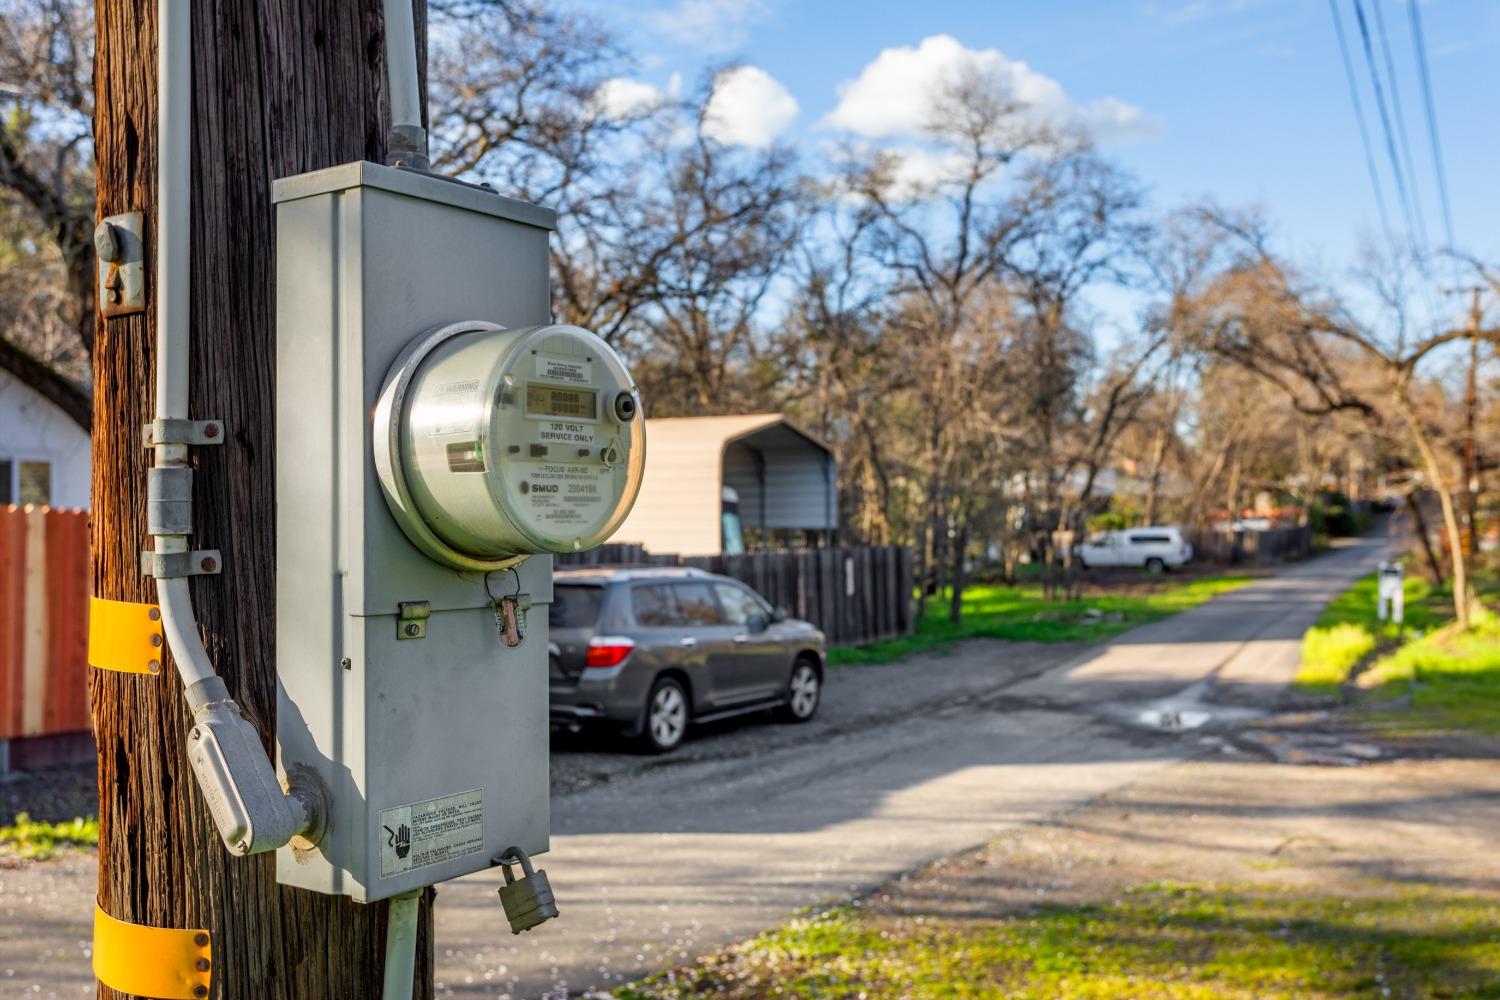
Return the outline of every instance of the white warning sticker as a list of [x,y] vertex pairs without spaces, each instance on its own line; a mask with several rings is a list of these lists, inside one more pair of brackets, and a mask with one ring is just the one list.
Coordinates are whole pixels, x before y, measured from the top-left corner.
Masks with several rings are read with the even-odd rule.
[[381,877],[389,877],[483,851],[483,819],[482,788],[417,803],[380,810],[380,821],[382,828]]
[[590,360],[546,355],[538,355],[536,359],[536,369],[538,378],[547,381],[586,385],[592,383],[591,372],[592,365]]
[[480,410],[478,403],[480,384],[478,379],[465,379],[439,384],[426,406],[427,416],[430,421],[428,435],[434,437],[473,433]]

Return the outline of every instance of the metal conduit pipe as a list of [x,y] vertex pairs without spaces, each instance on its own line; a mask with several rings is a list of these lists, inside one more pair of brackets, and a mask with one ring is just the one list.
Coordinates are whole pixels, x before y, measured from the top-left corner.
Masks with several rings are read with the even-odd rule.
[[422,125],[422,110],[416,52],[414,18],[411,0],[383,0],[384,32],[391,122],[387,163],[427,172],[430,165],[426,132]]
[[423,889],[416,889],[390,898],[388,909],[382,1000],[411,1000],[413,993],[419,904]]
[[[294,783],[290,794],[283,791],[254,727],[244,718],[212,664],[200,636],[186,576],[158,574],[155,585],[165,635],[197,724],[191,732],[189,758],[226,846],[242,855],[280,848],[298,834],[315,834],[324,814],[320,789],[306,782]],[[190,348],[191,127],[192,77],[191,54],[191,4],[177,0],[158,0],[158,150],[156,308],[157,327],[155,416],[158,422],[186,420],[188,413]],[[176,483],[171,528],[151,527],[154,554],[173,554],[190,552],[187,528],[191,523],[191,470],[186,442],[154,440],[155,466],[150,472],[154,496],[168,495],[165,485]]]

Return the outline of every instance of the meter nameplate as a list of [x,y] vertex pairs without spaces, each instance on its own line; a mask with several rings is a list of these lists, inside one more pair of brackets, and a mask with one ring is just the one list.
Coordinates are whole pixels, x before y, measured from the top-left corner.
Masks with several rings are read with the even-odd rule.
[[587,466],[564,464],[539,464],[532,467],[520,487],[532,514],[538,521],[561,528],[587,523],[597,518],[593,507],[604,500],[595,470]]
[[536,372],[538,378],[548,381],[587,386],[592,383],[592,361],[577,358],[538,354],[536,358]]
[[381,810],[381,877],[390,877],[480,852],[484,849],[483,828],[483,789],[473,790],[416,803]]

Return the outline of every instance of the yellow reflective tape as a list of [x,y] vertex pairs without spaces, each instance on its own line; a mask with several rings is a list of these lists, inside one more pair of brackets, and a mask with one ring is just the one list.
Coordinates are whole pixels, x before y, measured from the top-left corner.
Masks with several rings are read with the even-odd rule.
[[209,932],[201,929],[167,929],[129,923],[109,916],[96,902],[93,950],[93,971],[99,981],[118,992],[163,1000],[199,1000],[208,996],[211,983],[211,944]]
[[90,598],[88,662],[96,668],[125,672],[154,674],[160,671],[163,658],[164,640],[160,611],[157,605]]

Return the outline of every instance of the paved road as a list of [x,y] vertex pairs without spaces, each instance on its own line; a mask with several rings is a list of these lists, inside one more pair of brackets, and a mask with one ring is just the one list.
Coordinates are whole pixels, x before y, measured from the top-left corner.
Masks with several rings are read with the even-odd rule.
[[[805,906],[861,892],[897,874],[1131,783],[1156,768],[1198,754],[1216,722],[1232,723],[1272,705],[1296,669],[1300,638],[1326,602],[1372,568],[1385,551],[1380,542],[1365,541],[1236,591],[1188,613],[1128,632],[1105,646],[966,643],[950,655],[929,655],[886,666],[843,669],[830,675],[824,712],[809,726],[725,724],[665,760],[634,757],[569,739],[556,746],[553,850],[542,859],[559,898],[563,917],[521,937],[510,936],[495,896],[496,877],[476,875],[439,889],[437,955],[441,996],[559,996],[617,984],[774,925]],[[0,872],[0,998],[81,996],[93,992],[86,959],[95,865],[89,856]]]
[[[1067,809],[1199,752],[1214,720],[1232,722],[1272,707],[1297,668],[1301,636],[1327,603],[1385,556],[1384,542],[1368,539],[1234,592],[1190,612],[1131,631],[1104,646],[1058,651],[976,642],[949,658],[925,658],[890,671],[891,683],[904,691],[944,691],[947,696],[903,712],[888,704],[878,725],[834,724],[806,738],[786,738],[786,728],[754,727],[782,737],[747,755],[724,741],[755,739],[748,727],[702,745],[713,749],[656,766],[617,765],[598,782],[554,801],[554,846],[544,861],[560,901],[563,917],[518,939],[505,934],[494,900],[495,877],[474,876],[441,889],[438,904],[438,978],[454,996],[560,996],[620,983],[773,925],[802,907],[861,891],[929,860],[975,846],[1015,826]],[[827,692],[831,709],[845,689],[879,692],[883,677],[839,671]],[[1206,721],[1208,729],[1171,730]]]

